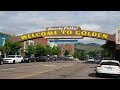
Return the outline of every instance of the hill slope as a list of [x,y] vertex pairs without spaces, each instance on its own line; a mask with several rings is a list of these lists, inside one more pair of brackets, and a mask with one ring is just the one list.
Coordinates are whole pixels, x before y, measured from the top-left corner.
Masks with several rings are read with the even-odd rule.
[[75,44],[75,48],[76,50],[80,50],[93,51],[101,51],[102,50],[101,45],[94,43],[85,44],[81,43],[77,43],[79,44]]

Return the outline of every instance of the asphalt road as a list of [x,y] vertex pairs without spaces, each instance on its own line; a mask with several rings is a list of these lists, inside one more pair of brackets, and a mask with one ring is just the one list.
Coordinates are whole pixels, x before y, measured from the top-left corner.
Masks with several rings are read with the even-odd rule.
[[[73,62],[68,61],[66,62],[60,62],[63,63],[70,63],[68,64],[72,63],[73,65],[66,67],[61,68],[56,70],[44,73],[29,77],[25,78],[26,79],[103,79],[101,78],[95,77],[95,71],[94,70],[97,64],[92,63],[80,62],[73,61]],[[60,63],[59,61],[58,63]]]
[[100,77],[95,77],[95,72],[94,70],[97,65],[98,64],[91,63],[87,63],[84,61],[53,61],[49,62],[40,62],[26,63],[12,64],[8,64],[0,65],[0,79],[111,79],[107,77],[98,78]]

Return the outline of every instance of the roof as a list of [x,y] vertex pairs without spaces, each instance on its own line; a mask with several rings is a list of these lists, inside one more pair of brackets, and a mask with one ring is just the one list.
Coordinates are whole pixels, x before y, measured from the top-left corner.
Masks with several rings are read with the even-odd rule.
[[119,63],[119,61],[115,60],[103,60],[100,62],[114,62]]
[[7,35],[7,36],[11,36],[12,35],[8,34],[0,32],[0,34]]

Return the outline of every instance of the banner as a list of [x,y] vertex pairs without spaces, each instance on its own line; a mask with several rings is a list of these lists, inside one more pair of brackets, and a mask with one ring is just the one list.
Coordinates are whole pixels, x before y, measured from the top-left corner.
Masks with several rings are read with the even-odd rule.
[[55,39],[53,40],[49,40],[49,43],[62,44],[75,44],[79,43],[78,40],[74,40],[68,39],[70,40],[60,39]]

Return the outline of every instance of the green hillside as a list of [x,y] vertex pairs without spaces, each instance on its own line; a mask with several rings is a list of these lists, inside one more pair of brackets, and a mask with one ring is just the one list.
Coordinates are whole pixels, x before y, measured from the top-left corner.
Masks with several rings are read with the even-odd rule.
[[75,44],[75,49],[78,50],[93,51],[101,51],[102,50],[101,45],[94,43],[87,44],[79,43],[80,44]]

